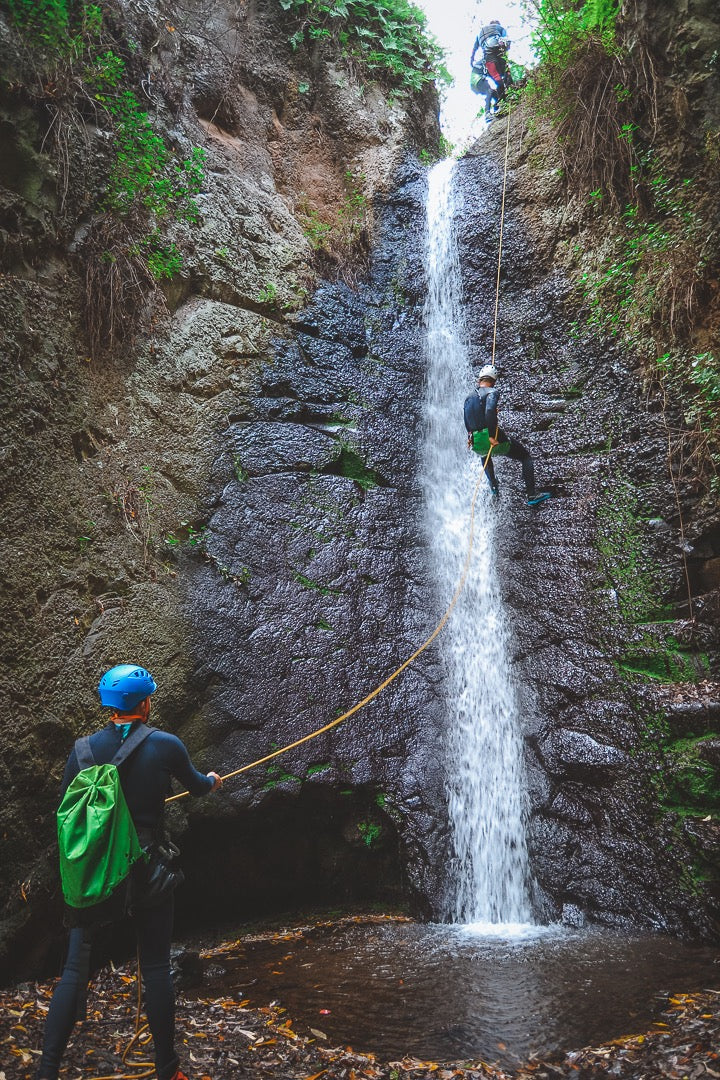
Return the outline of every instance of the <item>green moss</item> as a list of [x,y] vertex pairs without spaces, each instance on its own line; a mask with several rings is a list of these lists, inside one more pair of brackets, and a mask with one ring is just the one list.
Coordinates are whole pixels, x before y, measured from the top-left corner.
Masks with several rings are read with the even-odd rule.
[[654,781],[659,803],[663,809],[682,817],[703,817],[720,815],[720,777],[717,769],[702,757],[702,744],[717,737],[714,732],[701,735],[694,735],[676,739],[666,738],[661,740],[659,747],[662,763]]
[[382,826],[374,822],[362,822],[358,824],[358,829],[366,846],[370,847],[377,842],[382,833]]
[[317,592],[324,596],[331,595],[339,595],[340,590],[332,588],[328,586],[324,586],[299,572],[293,573],[293,579],[304,587]]
[[294,774],[288,773],[275,764],[267,765],[266,771],[268,779],[263,786],[263,790],[271,790],[281,784],[289,781],[301,783],[302,778]]
[[368,468],[356,452],[344,444],[336,461],[339,474],[355,481],[364,489],[368,490],[378,485],[378,478],[374,471]]
[[619,669],[626,674],[666,682],[693,682],[707,674],[708,658],[703,655],[695,655],[690,651],[679,647],[673,638],[666,639],[646,638],[644,644],[646,648],[642,651],[629,651],[618,665]]
[[328,762],[325,762],[309,766],[306,771],[306,776],[310,777],[331,769],[332,765]]
[[[708,676],[709,660],[706,654],[698,654],[673,635],[676,622],[672,617],[672,609],[665,599],[673,584],[670,571],[662,567],[652,554],[649,521],[653,520],[630,482],[621,478],[608,488],[598,508],[596,542],[599,558],[599,568],[604,580],[604,588],[597,596],[603,602],[604,612],[616,633],[613,638],[629,642],[615,665],[624,677],[672,683],[692,682]],[[610,589],[615,603],[610,607],[605,601]]]
[[597,512],[597,543],[601,572],[615,591],[621,615],[628,622],[639,624],[652,620],[662,606],[659,596],[665,584],[661,570],[648,553],[644,525],[641,518],[642,509],[634,487],[629,481],[620,479],[605,494]]

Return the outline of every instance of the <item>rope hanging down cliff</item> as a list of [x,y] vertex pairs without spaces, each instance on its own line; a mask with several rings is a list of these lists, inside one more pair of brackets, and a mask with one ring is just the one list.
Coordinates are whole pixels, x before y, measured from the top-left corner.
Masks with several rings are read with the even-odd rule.
[[[333,729],[371,702],[420,656],[438,635],[447,622],[465,585],[473,549],[476,501],[481,482],[492,451],[491,447],[483,463],[483,470],[478,476],[471,502],[469,538],[467,551],[458,585],[444,613],[428,638],[401,664],[391,674],[360,701],[334,720],[285,746],[274,751],[223,776],[223,782],[266,763]],[[499,305],[501,266],[509,146],[510,118],[508,113],[504,165],[499,234],[492,350],[492,357],[494,362],[496,342]],[[187,791],[168,797],[168,803],[188,796]]]

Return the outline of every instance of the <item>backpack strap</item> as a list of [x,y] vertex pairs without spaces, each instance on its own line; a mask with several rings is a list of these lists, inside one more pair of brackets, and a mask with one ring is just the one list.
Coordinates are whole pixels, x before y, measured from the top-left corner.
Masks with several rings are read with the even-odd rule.
[[90,746],[90,740],[88,735],[77,739],[75,743],[75,750],[80,771],[93,766],[96,762]]
[[[156,729],[150,726],[140,723],[125,739],[112,759],[110,763],[117,766],[127,759],[140,744]],[[75,741],[75,751],[80,772],[97,764],[90,745],[90,736],[84,736]]]
[[134,730],[130,732],[117,751],[109,763],[118,766],[128,758],[152,732],[156,729],[148,725],[140,723]]

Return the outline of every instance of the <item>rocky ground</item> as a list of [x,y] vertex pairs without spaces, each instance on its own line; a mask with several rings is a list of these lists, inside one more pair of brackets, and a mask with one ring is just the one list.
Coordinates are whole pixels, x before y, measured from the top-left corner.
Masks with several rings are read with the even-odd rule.
[[[671,995],[661,1016],[648,1030],[635,1031],[602,1045],[573,1049],[553,1061],[530,1060],[508,1070],[480,1060],[449,1062],[423,1061],[409,1057],[389,1062],[345,1046],[330,1046],[322,1030],[297,1024],[277,1002],[258,1007],[232,997],[200,998],[179,993],[177,1007],[180,1054],[184,1069],[193,1080],[320,1080],[421,1080],[425,1077],[508,1080],[567,1077],[590,1078],[605,1076],[649,1080],[662,1077],[682,1079],[720,1076],[720,992]],[[63,1076],[75,1080],[135,1080],[153,1076],[151,1045],[142,1019],[138,1034],[135,962],[119,967],[105,967],[95,976],[88,1000],[88,1020],[76,1032],[68,1049]],[[43,1023],[55,982],[29,982],[0,992],[0,1080],[31,1080],[38,1062]],[[202,953],[205,960],[238,943],[232,941]]]

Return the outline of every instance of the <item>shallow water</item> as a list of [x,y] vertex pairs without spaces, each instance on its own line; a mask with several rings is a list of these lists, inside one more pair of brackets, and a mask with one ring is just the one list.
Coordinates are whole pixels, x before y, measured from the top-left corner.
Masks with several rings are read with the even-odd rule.
[[246,939],[235,950],[212,957],[200,996],[226,994],[259,1006],[275,1001],[286,1007],[296,1026],[318,1029],[327,1035],[329,1045],[342,1045],[393,1060],[407,1054],[434,1061],[482,1059],[508,1065],[536,1054],[543,1056],[645,1030],[666,1006],[668,994],[720,988],[720,965],[716,949],[691,947],[665,937],[625,937],[606,931],[557,928],[517,927],[507,938],[495,927],[491,936],[478,928],[393,922],[369,924],[343,922],[269,940]]

